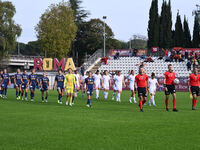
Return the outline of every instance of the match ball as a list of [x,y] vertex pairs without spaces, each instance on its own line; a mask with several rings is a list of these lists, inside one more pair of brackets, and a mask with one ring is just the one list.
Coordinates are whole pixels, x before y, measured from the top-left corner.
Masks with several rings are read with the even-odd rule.
[[174,81],[175,84],[179,84],[180,82],[178,78],[177,77]]

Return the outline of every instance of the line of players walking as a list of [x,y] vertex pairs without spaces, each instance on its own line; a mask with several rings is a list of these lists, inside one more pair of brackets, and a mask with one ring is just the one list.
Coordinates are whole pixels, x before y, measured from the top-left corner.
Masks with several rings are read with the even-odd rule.
[[[113,91],[112,100],[116,100],[117,102],[121,102],[122,89],[126,87],[124,74],[123,76],[120,70],[114,74],[110,75],[106,70],[102,76],[98,70],[94,75],[92,72],[88,72],[84,75],[80,76],[78,71],[73,72],[71,68],[68,71],[63,73],[62,69],[58,71],[58,75],[56,75],[54,84],[53,85],[53,90],[56,88],[58,92],[58,103],[62,104],[63,93],[66,92],[66,105],[72,106],[74,102],[74,98],[77,97],[77,92],[81,89],[83,98],[86,92],[87,96],[88,96],[87,107],[91,107],[91,98],[95,89],[96,91],[96,99],[99,100],[99,93],[102,88],[104,91],[104,99],[108,100],[109,91],[113,86]],[[128,87],[131,91],[131,95],[129,101],[131,103],[137,103],[135,96],[137,90],[138,93],[139,101],[139,107],[141,112],[143,112],[143,106],[147,101],[147,94],[149,94],[150,99],[147,105],[151,105],[156,106],[154,97],[156,93],[156,88],[160,86],[153,72],[150,79],[145,73],[144,67],[143,66],[139,68],[139,74],[135,75],[134,71],[132,70],[126,79],[127,79],[128,83]],[[47,102],[49,89],[49,79],[45,71],[40,79],[35,73],[34,68],[29,76],[25,70],[22,75],[19,68],[17,72],[14,77],[14,83],[16,90],[16,99],[28,101],[28,88],[30,91],[30,98],[32,103],[34,101],[34,97],[35,91],[38,86],[40,87],[41,95],[42,102]],[[171,63],[168,67],[168,71],[165,72],[164,77],[164,86],[166,98],[165,97],[166,111],[169,111],[168,103],[169,99],[169,95],[172,94],[173,98],[173,111],[177,113],[176,104],[176,94],[175,85],[176,83],[175,74],[173,71]],[[192,101],[192,110],[196,110],[195,109],[197,102],[197,96],[199,96],[199,86],[200,76],[198,73],[198,69],[195,67],[193,73],[189,76],[188,85],[189,92],[193,96]],[[11,82],[10,77],[5,68],[4,71],[0,71],[0,95],[3,99],[7,98],[7,87]]]

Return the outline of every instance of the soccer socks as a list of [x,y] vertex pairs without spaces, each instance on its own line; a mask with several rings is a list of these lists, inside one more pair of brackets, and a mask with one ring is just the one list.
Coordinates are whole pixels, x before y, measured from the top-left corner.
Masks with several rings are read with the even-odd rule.
[[111,97],[114,97],[116,93],[117,92],[113,92],[113,96]]
[[166,108],[167,110],[168,108],[168,99],[165,100]]
[[174,98],[173,101],[173,109],[177,108],[176,107],[176,98]]
[[96,99],[99,98],[99,90],[96,90]]
[[31,92],[30,97],[31,95],[31,99],[32,101],[34,97],[34,93]]
[[44,97],[42,97],[42,101],[44,101]]
[[70,101],[70,106],[72,103],[72,99],[71,95],[69,99]]
[[154,106],[155,106],[155,103],[154,96],[151,96],[151,99]]
[[91,105],[91,100],[89,99],[88,98],[87,105]]
[[133,97],[130,97],[129,102],[132,103],[132,101]]
[[142,110],[143,102],[144,101],[140,100],[139,103],[140,110]]
[[18,92],[16,90],[16,99],[18,96]]
[[28,93],[25,93],[25,98],[27,98]]
[[193,99],[193,104],[192,102],[194,108],[195,106],[196,108],[197,100],[195,99]]
[[72,98],[72,103],[74,103],[74,95]]
[[108,94],[108,92],[104,92],[104,99],[107,100]]
[[120,93],[117,93],[117,101],[120,102],[121,101],[120,98]]
[[21,91],[19,91],[18,96],[22,95],[21,94]]

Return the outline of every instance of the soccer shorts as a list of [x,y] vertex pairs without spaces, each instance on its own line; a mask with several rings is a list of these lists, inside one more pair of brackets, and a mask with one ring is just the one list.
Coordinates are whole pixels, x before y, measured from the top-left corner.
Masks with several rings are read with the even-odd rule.
[[74,87],[67,87],[66,90],[67,93],[74,93]]
[[62,93],[63,90],[65,88],[62,86],[57,86],[57,90],[59,91],[60,89]]
[[116,90],[118,91],[122,91],[122,85],[116,85]]
[[113,90],[116,90],[116,85],[114,83],[113,87]]
[[35,91],[36,87],[35,85],[31,85],[30,87],[30,91],[31,90]]
[[108,90],[109,90],[109,84],[103,84],[103,89]]
[[49,90],[48,89],[47,87],[42,87],[41,90],[41,92],[45,92]]
[[166,87],[168,90],[169,91],[165,91],[165,95],[168,95],[176,93],[175,87],[174,83],[173,85],[166,85]]
[[197,86],[191,86],[191,89],[190,87],[192,95],[197,94],[195,95],[199,96],[199,87]]
[[16,86],[17,87],[21,87],[21,83],[16,83],[15,87]]
[[21,88],[23,89],[27,89],[28,85],[27,87],[27,84],[22,84]]
[[87,91],[87,95],[92,96],[93,94],[93,89],[88,89]]
[[101,86],[99,82],[96,82],[98,83],[94,83],[96,84],[96,88],[99,88],[100,90]]
[[129,87],[132,92],[134,90],[135,92],[135,89],[134,84],[130,84]]
[[149,92],[150,94],[154,94],[155,96],[156,92],[156,88],[149,88]]
[[0,86],[3,88],[7,88],[7,85],[9,84],[4,84],[4,83]]
[[142,97],[141,96],[143,97],[147,97],[147,93],[146,88],[140,87],[138,87],[138,97]]

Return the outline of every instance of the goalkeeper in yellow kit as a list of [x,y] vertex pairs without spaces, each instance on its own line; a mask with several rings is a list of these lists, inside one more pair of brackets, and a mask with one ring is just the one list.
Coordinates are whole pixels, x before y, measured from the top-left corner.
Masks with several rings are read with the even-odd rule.
[[65,77],[64,84],[65,89],[66,87],[67,97],[66,105],[72,106],[72,98],[74,93],[74,89],[76,84],[75,74],[74,76],[73,71],[70,67],[70,69],[68,69],[68,73]]

